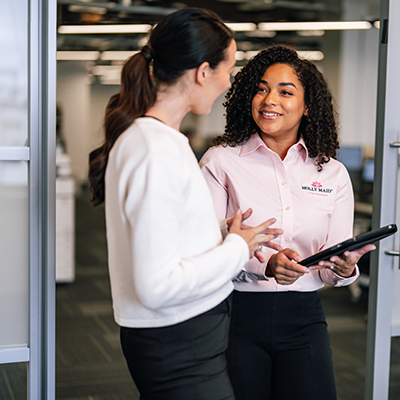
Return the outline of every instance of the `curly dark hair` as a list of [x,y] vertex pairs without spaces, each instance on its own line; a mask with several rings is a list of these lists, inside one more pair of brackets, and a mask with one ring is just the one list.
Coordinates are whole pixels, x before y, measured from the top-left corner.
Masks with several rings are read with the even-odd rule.
[[235,147],[246,143],[253,133],[261,131],[252,116],[252,101],[258,89],[259,83],[268,67],[275,64],[286,64],[294,70],[304,90],[304,100],[307,110],[307,116],[303,116],[299,129],[298,138],[303,137],[308,150],[309,156],[316,159],[315,163],[319,171],[323,169],[322,165],[332,158],[336,158],[336,151],[339,147],[338,136],[336,124],[336,117],[332,102],[332,97],[326,80],[313,63],[299,57],[296,51],[285,46],[275,45],[259,52],[248,63],[236,76],[234,81],[226,96],[227,101],[225,103],[227,120],[224,134],[213,139],[213,144]]

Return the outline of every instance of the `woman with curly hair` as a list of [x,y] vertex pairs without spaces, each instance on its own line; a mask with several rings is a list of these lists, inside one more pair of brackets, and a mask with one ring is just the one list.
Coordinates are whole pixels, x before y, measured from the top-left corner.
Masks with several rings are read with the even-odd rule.
[[235,282],[229,344],[227,352],[228,370],[237,400],[300,400],[336,400],[336,390],[330,345],[325,318],[317,291],[326,284],[338,287],[350,284],[360,275],[356,264],[361,255],[373,249],[372,245],[323,261],[319,265],[307,268],[297,263],[305,258],[352,236],[353,218],[353,193],[350,178],[344,166],[334,158],[339,145],[331,95],[324,77],[311,62],[299,58],[297,52],[284,46],[274,46],[260,52],[237,74],[234,82],[226,97],[227,122],[224,135],[213,139],[216,146],[208,150],[200,164],[212,193],[217,214],[220,219],[230,217],[235,209],[253,206],[253,213],[248,221],[252,224],[272,216],[284,232],[275,242],[282,250],[260,248],[258,259],[250,260],[245,269],[259,278],[253,281]]

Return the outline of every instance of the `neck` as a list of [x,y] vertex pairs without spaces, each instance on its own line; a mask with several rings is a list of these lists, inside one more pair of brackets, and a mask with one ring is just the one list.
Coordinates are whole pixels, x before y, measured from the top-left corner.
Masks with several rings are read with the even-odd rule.
[[286,137],[282,138],[282,137],[277,138],[266,135],[262,133],[260,134],[261,138],[268,147],[269,148],[279,155],[279,156],[283,161],[290,147],[297,143],[297,134],[296,137],[290,136],[292,137]]
[[157,99],[154,105],[147,111],[145,115],[155,117],[174,129],[179,130],[182,121],[185,115],[190,111],[186,97],[179,92],[178,88],[171,88],[164,90],[160,90],[157,95]]

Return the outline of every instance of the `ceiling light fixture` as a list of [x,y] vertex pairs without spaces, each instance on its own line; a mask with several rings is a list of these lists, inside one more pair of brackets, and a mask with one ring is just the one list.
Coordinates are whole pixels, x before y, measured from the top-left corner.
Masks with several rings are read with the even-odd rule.
[[[299,57],[312,61],[320,61],[324,59],[324,53],[320,51],[297,51]],[[250,50],[252,51],[236,51],[235,55],[235,59],[238,61],[249,60],[257,54],[260,52],[258,51]]]
[[256,29],[256,24],[252,23],[226,23],[227,26],[233,31],[240,32],[244,32],[255,31]]
[[274,31],[262,31],[257,29],[257,30],[246,32],[244,34],[245,36],[250,37],[269,38],[275,37],[276,36],[276,32]]
[[246,53],[243,51],[236,51],[235,56],[235,60],[237,61],[241,61],[245,59],[246,57]]
[[76,61],[94,61],[99,59],[100,53],[99,51],[57,51],[57,60],[61,61],[65,60]]
[[105,51],[101,53],[100,59],[106,61],[121,61],[125,60],[135,54],[139,52],[137,51]]
[[121,72],[122,66],[118,65],[96,65],[91,68],[91,73],[94,75],[110,75],[117,76],[119,79]]
[[120,79],[117,77],[105,75],[102,75],[98,77],[99,80],[102,85],[120,85]]
[[148,24],[122,24],[120,25],[62,25],[58,27],[58,33],[63,34],[107,34],[130,33],[146,33],[153,27]]
[[68,7],[68,11],[70,12],[89,13],[93,13],[103,15],[107,13],[107,9],[102,7],[91,7],[75,5],[71,5]]
[[335,22],[331,21],[324,22],[276,22],[258,23],[258,29],[264,31],[295,31],[318,30],[363,30],[370,29],[372,26],[370,22],[366,21],[339,21]]
[[296,31],[297,35],[304,37],[319,37],[324,35],[325,33],[325,31],[323,30],[303,30],[301,31]]
[[306,59],[310,61],[320,61],[324,59],[324,53],[320,51],[297,51],[298,54],[300,58]]

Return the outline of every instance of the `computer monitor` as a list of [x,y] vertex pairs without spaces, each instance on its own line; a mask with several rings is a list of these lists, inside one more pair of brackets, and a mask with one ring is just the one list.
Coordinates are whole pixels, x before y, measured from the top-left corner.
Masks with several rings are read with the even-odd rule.
[[362,178],[364,182],[373,182],[374,178],[374,160],[372,159],[368,159],[366,160],[365,160],[362,172]]
[[344,164],[348,171],[361,171],[363,166],[363,151],[361,146],[342,145],[337,152],[337,159]]

